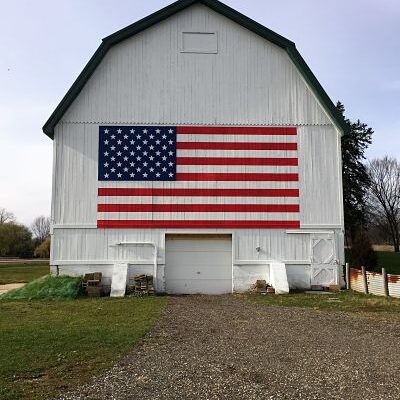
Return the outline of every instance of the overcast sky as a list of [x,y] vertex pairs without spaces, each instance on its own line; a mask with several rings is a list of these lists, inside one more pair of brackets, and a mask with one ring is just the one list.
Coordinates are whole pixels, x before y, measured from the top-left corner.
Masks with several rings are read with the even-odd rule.
[[[0,206],[14,212],[20,222],[30,224],[36,215],[50,215],[52,152],[52,141],[42,133],[42,126],[98,46],[102,38],[169,4],[171,1],[143,0],[35,0],[0,0],[2,19],[0,29]],[[225,0],[227,4],[293,41],[320,82],[334,102],[340,99],[345,105],[348,118],[363,120],[375,130],[374,141],[368,152],[368,158],[388,154],[400,158],[400,0],[338,0],[329,2],[317,0]]]

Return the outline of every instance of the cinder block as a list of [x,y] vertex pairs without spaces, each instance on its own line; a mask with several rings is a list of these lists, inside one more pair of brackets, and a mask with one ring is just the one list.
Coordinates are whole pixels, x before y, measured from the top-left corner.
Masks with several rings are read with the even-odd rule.
[[311,290],[314,291],[323,291],[324,289],[325,288],[321,285],[311,285]]

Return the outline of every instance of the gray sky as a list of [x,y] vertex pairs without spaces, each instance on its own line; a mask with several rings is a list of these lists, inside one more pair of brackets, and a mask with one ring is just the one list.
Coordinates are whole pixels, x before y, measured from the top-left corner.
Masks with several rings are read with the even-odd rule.
[[[0,161],[0,206],[14,212],[20,222],[30,224],[36,215],[50,215],[52,152],[52,141],[41,132],[42,126],[98,46],[102,38],[171,3],[159,0],[56,0],[0,0],[2,19],[0,26]],[[365,122],[375,130],[374,141],[368,152],[368,158],[387,154],[400,158],[400,0],[338,0],[329,2],[317,0],[224,0],[229,5],[296,43],[298,49],[333,101],[341,100],[345,104],[347,117]]]

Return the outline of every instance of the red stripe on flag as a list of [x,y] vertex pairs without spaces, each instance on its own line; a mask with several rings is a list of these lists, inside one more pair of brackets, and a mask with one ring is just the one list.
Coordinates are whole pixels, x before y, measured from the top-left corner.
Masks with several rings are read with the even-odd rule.
[[179,181],[298,181],[298,173],[176,173],[176,180]]
[[229,157],[221,157],[217,158],[209,157],[177,157],[177,164],[180,165],[249,165],[272,166],[298,166],[298,159],[293,157],[294,158],[263,158]]
[[208,134],[206,135],[215,134],[240,135],[296,135],[297,131],[295,127],[214,127],[192,126],[178,126],[176,129],[177,134]]
[[98,212],[273,212],[299,212],[299,205],[295,204],[98,204]]
[[179,150],[186,149],[192,149],[197,150],[201,149],[212,150],[297,150],[297,143],[273,142],[268,143],[256,142],[179,142],[179,140],[176,144],[176,148]]
[[213,196],[222,197],[299,197],[299,189],[204,189],[200,188],[192,189],[162,188],[98,188],[98,196],[161,196],[194,197],[209,197]]
[[219,220],[169,220],[97,220],[97,228],[179,228],[258,228],[268,228],[283,229],[294,228],[292,229],[300,228],[300,221],[253,221],[251,220],[247,221],[227,220],[223,221]]

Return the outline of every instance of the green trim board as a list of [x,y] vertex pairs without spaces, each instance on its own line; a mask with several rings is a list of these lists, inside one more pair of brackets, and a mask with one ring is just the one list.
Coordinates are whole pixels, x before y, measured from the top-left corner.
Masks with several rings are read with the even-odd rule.
[[69,107],[78,95],[106,54],[109,49],[114,45],[150,27],[184,9],[194,4],[199,3],[203,4],[260,36],[286,50],[289,56],[317,97],[323,107],[339,130],[346,134],[348,127],[346,122],[329,97],[296,48],[294,43],[217,0],[179,0],[166,7],[120,30],[104,38],[101,44],[84,68],[49,118],[43,127],[43,132],[53,140],[55,127]]

